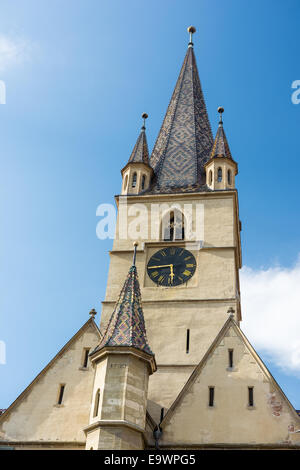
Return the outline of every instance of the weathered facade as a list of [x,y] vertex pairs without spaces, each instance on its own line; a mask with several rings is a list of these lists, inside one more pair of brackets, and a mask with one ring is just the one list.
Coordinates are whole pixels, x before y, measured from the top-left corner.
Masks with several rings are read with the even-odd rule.
[[[220,120],[215,139],[213,139],[197,68],[192,41],[194,27],[190,27],[191,40],[169,106],[150,158],[145,130],[145,121],[128,163],[123,167],[121,193],[116,199],[118,210],[117,230],[110,256],[110,266],[99,331],[92,317],[0,418],[0,446],[18,449],[142,449],[157,446],[164,449],[239,448],[300,448],[300,417],[240,329],[242,317],[240,298],[239,271],[242,265],[238,197],[235,183],[238,167],[231,154],[222,121],[223,108],[219,108]],[[128,274],[133,254],[134,260]]]

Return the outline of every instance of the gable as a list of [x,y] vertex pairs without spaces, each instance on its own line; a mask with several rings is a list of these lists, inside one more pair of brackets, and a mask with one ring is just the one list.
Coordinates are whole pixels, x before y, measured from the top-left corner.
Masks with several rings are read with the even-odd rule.
[[[248,341],[234,321],[230,319],[223,328],[208,352],[200,363],[166,415],[162,423],[163,433],[161,445],[179,445],[232,444],[282,444],[294,440],[293,430],[300,429],[300,421],[295,411],[279,387]],[[214,401],[213,406],[209,406],[209,387],[214,388]],[[253,387],[254,406],[249,406],[249,387]],[[229,368],[229,350],[233,350],[233,367]]]
[[[82,368],[85,348],[94,349],[99,342],[100,332],[91,318],[71,339],[45,368],[8,409],[0,418],[0,433],[1,439],[12,441],[28,441],[85,442],[85,436],[82,430],[89,422],[90,407],[94,374],[91,364],[89,363],[87,368]],[[62,405],[58,405],[59,390],[61,383],[65,385]]]

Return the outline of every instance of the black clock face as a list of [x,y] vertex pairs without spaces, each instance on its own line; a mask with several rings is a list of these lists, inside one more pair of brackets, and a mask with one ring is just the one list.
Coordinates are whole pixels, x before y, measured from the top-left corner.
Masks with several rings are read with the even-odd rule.
[[152,281],[158,285],[173,287],[185,283],[194,275],[196,268],[196,261],[194,255],[190,252],[180,247],[167,247],[156,252],[150,259],[147,266],[147,272]]

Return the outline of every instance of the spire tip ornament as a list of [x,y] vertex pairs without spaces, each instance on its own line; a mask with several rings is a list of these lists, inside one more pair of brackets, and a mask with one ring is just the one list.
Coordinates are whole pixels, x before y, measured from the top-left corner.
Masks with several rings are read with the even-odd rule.
[[147,113],[143,113],[142,115],[143,123],[142,130],[145,130],[146,129],[145,124],[146,119],[148,118],[148,114]]
[[220,119],[219,123],[221,124],[223,123],[222,119],[222,115],[224,112],[224,108],[220,106],[219,108],[218,106],[218,112],[220,115]]
[[134,248],[133,261],[132,265],[135,266],[136,260],[136,255],[138,243],[136,240],[133,244]]
[[193,35],[196,31],[196,28],[193,26],[189,26],[187,29],[187,30],[190,35],[190,40],[188,46],[191,47],[194,45],[193,42]]
[[89,316],[90,315],[93,320],[94,318],[97,314],[96,310],[94,308],[89,312]]

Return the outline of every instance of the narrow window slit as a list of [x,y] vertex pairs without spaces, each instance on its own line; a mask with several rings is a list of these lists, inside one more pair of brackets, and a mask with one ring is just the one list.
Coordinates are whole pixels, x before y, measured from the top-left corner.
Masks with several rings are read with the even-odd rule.
[[97,417],[99,412],[100,395],[100,389],[98,389],[96,393],[95,399],[94,412],[93,417]]
[[186,338],[186,351],[187,355],[189,353],[190,341],[190,329],[187,329]]
[[58,401],[58,405],[61,405],[63,401],[63,398],[65,389],[65,385],[63,384],[60,385],[59,394]]
[[248,405],[249,407],[253,407],[254,405],[254,387],[248,387]]
[[228,352],[229,364],[229,368],[233,368],[233,349],[229,349]]
[[214,387],[209,387],[209,406],[212,407],[214,406]]
[[84,352],[84,357],[82,367],[87,368],[88,365],[88,361],[90,349],[85,349]]

